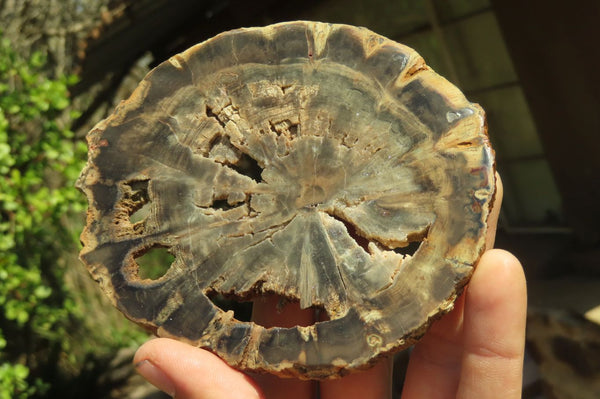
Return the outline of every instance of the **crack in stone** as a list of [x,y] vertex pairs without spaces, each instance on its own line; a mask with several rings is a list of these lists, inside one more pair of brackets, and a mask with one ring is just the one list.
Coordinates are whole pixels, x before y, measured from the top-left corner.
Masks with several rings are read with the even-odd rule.
[[224,130],[225,127],[225,123],[221,120],[217,114],[213,112],[213,108],[211,107],[207,104],[205,107],[205,112],[207,117],[215,119]]

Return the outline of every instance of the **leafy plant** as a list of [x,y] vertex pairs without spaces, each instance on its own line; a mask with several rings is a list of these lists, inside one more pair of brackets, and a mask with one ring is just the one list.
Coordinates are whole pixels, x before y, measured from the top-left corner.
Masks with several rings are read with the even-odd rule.
[[63,284],[64,269],[58,261],[66,249],[75,247],[74,235],[64,225],[67,215],[83,210],[83,199],[73,187],[85,156],[85,145],[75,139],[68,122],[76,113],[61,118],[69,104],[68,86],[76,82],[76,77],[62,77],[54,80],[47,78],[43,70],[46,58],[39,52],[25,60],[12,50],[9,40],[0,38],[0,398],[26,398],[43,392],[49,386],[39,377],[50,369],[53,361],[69,348],[69,328],[77,317],[77,307]]

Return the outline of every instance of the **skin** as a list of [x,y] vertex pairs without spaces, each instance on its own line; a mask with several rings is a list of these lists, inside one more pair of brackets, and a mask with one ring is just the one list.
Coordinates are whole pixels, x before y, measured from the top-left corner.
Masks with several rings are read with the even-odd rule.
[[[525,279],[521,264],[514,256],[504,250],[492,249],[485,252],[478,264],[466,290],[457,301],[453,310],[434,324],[412,352],[402,395],[402,399],[444,399],[448,398],[511,399],[521,397],[523,358],[524,354],[526,307],[527,300]],[[256,398],[268,399],[272,398],[303,399],[314,398],[318,389],[322,399],[347,398],[378,399],[391,397],[392,375],[391,357],[384,359],[370,369],[335,380],[318,382],[283,379],[269,375],[251,376],[233,369],[212,353],[174,340],[160,338],[149,341],[140,347],[133,360],[138,372],[154,385],[177,399]],[[275,311],[279,298],[268,298],[255,304],[254,320],[263,325],[291,326],[298,324],[311,324],[315,321],[313,312],[300,310],[297,304],[289,304],[280,312]],[[498,186],[496,204],[489,219],[490,229],[487,239],[487,248],[493,247],[502,191],[500,180]]]

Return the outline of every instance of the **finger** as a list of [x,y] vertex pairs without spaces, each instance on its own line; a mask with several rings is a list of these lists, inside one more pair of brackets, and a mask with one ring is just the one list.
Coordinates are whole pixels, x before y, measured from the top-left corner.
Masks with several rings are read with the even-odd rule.
[[411,353],[402,394],[402,399],[418,399],[422,398],[439,399],[453,399],[458,387],[463,351],[463,315],[465,295],[463,293],[457,300],[452,311],[433,324],[427,333],[415,347]]
[[[457,299],[451,312],[433,324],[425,336],[415,347],[411,355],[407,372],[405,385],[403,389],[403,398],[453,398],[458,387],[463,353],[463,319],[465,294]],[[494,244],[496,229],[503,196],[503,188],[500,176],[496,172],[496,191],[493,206],[487,221],[488,227],[486,238],[486,248],[492,248]]]
[[315,381],[308,381],[289,378],[282,378],[275,375],[267,374],[262,374],[260,375],[253,375],[253,378],[260,387],[266,399],[277,399],[281,398],[292,399],[308,399],[316,397],[318,385]]
[[321,399],[336,399],[340,398],[349,399],[380,399],[391,398],[392,390],[392,357],[387,357],[380,360],[376,365],[369,369],[363,371],[359,371],[339,379],[320,381],[320,389]]
[[168,394],[179,399],[215,399],[226,398],[253,399],[264,398],[256,384],[247,376],[241,372],[233,369],[212,353],[174,340],[163,338],[159,338],[148,341],[139,348],[134,357],[134,363],[138,372],[151,383]]
[[524,273],[519,261],[511,254],[502,250],[491,250],[484,254],[471,281],[465,299],[464,322],[464,351],[462,369],[457,398],[477,398],[484,399],[499,398],[508,399],[521,397],[522,373],[524,350],[527,296]]
[[494,245],[497,227],[503,196],[503,185],[499,174],[496,172],[495,176],[496,182],[496,190],[494,200],[487,223],[488,228],[486,236],[486,249],[490,249],[494,247]]
[[[314,324],[315,320],[315,313],[313,309],[301,309],[297,302],[286,303],[284,299],[275,295],[270,295],[256,300],[253,305],[252,317],[253,321],[265,327],[292,327],[297,325],[306,326]],[[254,380],[258,383],[267,399],[276,399],[280,398],[293,399],[304,399],[314,397],[318,386],[314,381],[305,381],[287,378],[281,378],[274,375],[262,374],[264,375],[253,375]]]

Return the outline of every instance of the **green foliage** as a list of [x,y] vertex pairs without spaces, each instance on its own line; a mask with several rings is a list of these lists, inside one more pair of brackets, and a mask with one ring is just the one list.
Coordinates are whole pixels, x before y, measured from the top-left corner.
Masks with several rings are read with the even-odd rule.
[[63,285],[64,270],[58,261],[66,249],[75,247],[74,235],[65,227],[64,219],[74,212],[80,212],[84,206],[82,198],[73,186],[85,156],[85,144],[76,140],[67,123],[60,120],[69,104],[68,86],[77,80],[73,77],[63,77],[56,80],[47,79],[42,69],[46,61],[42,54],[36,52],[28,59],[24,59],[12,50],[8,40],[0,38],[0,398],[26,398],[43,391],[46,387],[39,376],[47,365],[39,359],[51,359],[69,348],[69,327],[77,316],[77,306]]
[[29,397],[36,390],[32,387],[30,387],[26,380],[29,374],[29,370],[26,366],[19,364],[14,364],[4,363],[0,365],[0,399],[25,398]]
[[163,276],[168,270],[175,259],[173,255],[169,253],[166,248],[152,248],[150,251],[141,257],[137,258],[136,261],[139,267],[139,277],[143,279],[147,278],[154,280]]

